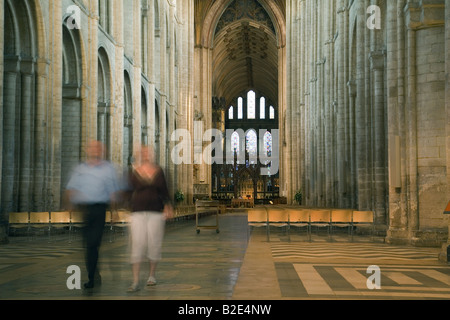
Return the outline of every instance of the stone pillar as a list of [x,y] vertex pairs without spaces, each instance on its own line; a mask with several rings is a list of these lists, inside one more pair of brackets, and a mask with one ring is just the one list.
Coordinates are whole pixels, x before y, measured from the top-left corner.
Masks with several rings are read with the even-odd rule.
[[32,199],[31,195],[32,173],[32,168],[33,166],[31,162],[32,157],[32,131],[34,127],[32,120],[34,111],[33,109],[34,81],[33,66],[31,61],[25,64],[28,66],[21,66],[27,68],[26,72],[22,73],[21,82],[21,102],[20,125],[20,148],[19,193],[20,204],[18,204],[21,211],[31,211],[31,203]]
[[[4,32],[0,30],[0,57],[2,57],[0,60],[0,123],[0,142],[3,146],[3,111],[4,107],[3,103],[4,85],[4,58]],[[0,244],[8,241],[6,230],[7,221],[6,212],[3,211],[2,206],[3,202],[2,198],[3,182],[3,176],[2,172],[3,164],[3,149],[0,153],[0,207]],[[4,1],[0,1],[0,25],[4,27]]]
[[2,212],[6,215],[13,210],[14,210],[14,193],[15,177],[16,163],[15,159],[16,141],[15,128],[16,116],[16,96],[18,72],[11,70],[4,73],[3,120],[3,138],[2,147],[3,155],[2,178],[2,204],[1,202]]
[[357,191],[357,176],[356,145],[356,126],[355,122],[356,116],[355,112],[356,104],[357,89],[355,80],[351,79],[347,84],[348,88],[349,106],[349,145],[350,179],[349,188],[348,192],[350,193],[350,208],[356,208],[358,202]]
[[126,164],[123,159],[123,143],[124,121],[124,58],[123,9],[124,1],[112,1],[114,22],[113,27],[113,36],[115,40],[115,60],[113,61],[114,67],[110,68],[115,72],[112,77],[113,81],[112,85],[113,95],[113,103],[111,106],[111,127],[115,129],[112,131],[111,148],[112,161],[120,166],[124,171],[126,168]]
[[45,210],[45,194],[46,186],[45,181],[46,169],[46,161],[45,157],[48,150],[46,142],[48,125],[46,119],[48,111],[46,86],[48,79],[48,74],[49,62],[45,59],[39,59],[36,66],[36,97],[35,122],[34,145],[34,175],[33,206],[32,210],[39,211]]
[[[445,80],[446,78],[445,87],[445,98],[446,120],[446,156],[447,178],[447,186],[450,186],[450,0],[446,0],[445,3]],[[450,216],[446,217],[448,224],[448,237],[447,242],[443,244],[441,252],[438,259],[447,263],[447,247],[450,246]],[[447,191],[447,197],[450,201],[450,195]]]
[[356,55],[356,86],[357,92],[355,104],[356,147],[357,182],[358,189],[357,189],[359,209],[364,210],[369,208],[367,177],[367,159],[368,155],[367,148],[367,137],[366,104],[366,59],[367,59],[365,42],[366,28],[366,20],[361,17],[365,17],[364,12],[365,12],[363,3],[362,1],[357,9],[358,13],[358,22],[356,28],[356,40],[357,44]]
[[417,61],[416,56],[416,32],[411,24],[407,25],[407,54],[408,58],[407,65],[407,110],[406,114],[407,154],[408,167],[407,178],[407,183],[409,188],[408,213],[408,238],[411,239],[419,229],[418,204],[418,186],[417,181],[418,175],[417,152],[417,121],[416,86],[417,82],[416,75],[416,65]]
[[373,163],[375,176],[374,177],[375,190],[374,197],[375,222],[379,225],[386,225],[386,221],[385,216],[386,212],[385,207],[386,196],[385,161],[385,112],[384,89],[385,83],[384,78],[385,60],[385,56],[383,52],[376,51],[371,53],[370,58],[373,75],[373,84],[372,91],[374,104],[373,107],[373,124],[375,128],[373,137],[374,141],[374,146]]
[[[195,42],[193,30],[190,26],[194,26],[194,4],[192,0],[177,7],[177,13],[180,20],[180,33],[178,34],[179,54],[178,60],[179,88],[178,94],[179,100],[177,115],[178,117],[177,128],[181,129],[185,129],[190,132],[190,137],[193,137],[193,115],[194,83],[193,79],[194,71],[193,65],[194,49]],[[185,196],[184,204],[192,204],[193,200],[193,167],[192,163],[179,165],[177,178],[178,190],[181,190]],[[192,140],[190,146],[192,149]]]
[[[398,146],[399,150],[395,150],[395,137],[402,137],[404,133],[405,86],[404,77],[405,51],[404,35],[405,31],[404,18],[404,11],[405,1],[401,0],[396,3],[393,1],[387,1],[387,78],[388,102],[387,113],[388,117],[387,121],[389,140],[389,172],[390,176],[389,191],[389,227],[386,240],[389,243],[394,243],[401,239],[406,238],[406,233],[405,184],[404,178],[405,174],[404,139],[400,139],[402,146]],[[401,180],[398,186],[393,179],[394,175],[401,175]],[[395,162],[397,161],[401,164],[401,168],[395,168]],[[398,152],[401,159],[396,159],[394,155]]]
[[51,8],[49,9],[50,23],[48,24],[49,32],[53,36],[49,38],[50,43],[49,48],[49,56],[52,57],[48,87],[48,121],[47,126],[49,126],[46,143],[48,151],[47,164],[47,188],[45,191],[46,211],[60,204],[60,195],[63,191],[61,178],[62,174],[62,133],[63,81],[62,77],[63,69],[63,16],[61,13],[66,11],[61,1],[54,1],[49,4]]
[[347,73],[347,53],[348,39],[347,24],[348,14],[344,0],[339,0],[337,6],[337,27],[339,36],[335,45],[340,54],[335,59],[337,66],[337,101],[337,107],[336,146],[337,150],[336,155],[336,166],[337,170],[336,174],[338,183],[337,188],[337,204],[341,207],[350,207],[349,199],[351,198],[349,191],[350,184],[348,178],[350,174],[349,169],[349,143],[348,139],[349,135],[349,112],[348,97],[346,85]]

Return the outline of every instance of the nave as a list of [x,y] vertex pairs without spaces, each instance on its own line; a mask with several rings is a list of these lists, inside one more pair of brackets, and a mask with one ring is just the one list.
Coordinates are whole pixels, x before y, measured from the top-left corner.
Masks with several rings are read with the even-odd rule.
[[[196,234],[194,219],[169,222],[163,247],[163,259],[157,271],[158,283],[155,287],[144,287],[138,292],[130,294],[125,291],[131,280],[131,268],[128,261],[128,236],[126,230],[118,232],[112,237],[106,232],[101,250],[100,263],[102,285],[91,290],[69,290],[66,284],[68,277],[67,268],[72,265],[80,266],[84,282],[84,250],[79,236],[70,243],[66,234],[55,234],[50,239],[46,236],[36,236],[31,241],[24,237],[11,237],[10,244],[0,247],[0,300],[117,300],[242,300],[377,299],[450,299],[450,267],[438,260],[439,249],[387,245],[377,239],[373,241],[365,236],[357,237],[352,244],[346,234],[338,234],[331,243],[321,234],[313,234],[311,243],[304,240],[301,236],[291,235],[291,240],[287,240],[282,230],[273,230],[268,242],[265,231],[258,229],[248,229],[246,212],[237,210],[220,215],[220,233],[206,231]],[[370,275],[366,273],[367,268],[373,265],[379,266],[381,273],[381,290],[369,290],[366,282]],[[141,276],[143,283],[146,275],[143,270]]]

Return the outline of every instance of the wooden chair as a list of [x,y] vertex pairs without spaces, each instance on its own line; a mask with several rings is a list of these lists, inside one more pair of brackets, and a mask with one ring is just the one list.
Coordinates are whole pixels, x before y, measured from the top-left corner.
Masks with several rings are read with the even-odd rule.
[[292,227],[301,228],[305,228],[306,226],[306,230],[309,241],[311,241],[310,218],[310,214],[309,210],[305,209],[298,209],[290,208],[292,209],[288,209],[289,217],[289,222],[290,228]]
[[70,214],[71,219],[70,221],[70,225],[69,234],[70,240],[68,241],[72,241],[72,236],[76,231],[81,230],[85,227],[85,217],[83,212],[77,211],[72,211]]
[[70,222],[71,220],[69,211],[62,211],[60,212],[50,212],[50,232],[54,229],[64,230],[65,229],[69,230],[70,228]]
[[269,239],[268,216],[267,210],[263,207],[256,207],[258,208],[254,208],[247,210],[248,216],[248,234],[249,234],[252,228],[260,228],[264,227],[266,228],[266,232],[267,240]]
[[270,227],[285,228],[288,235],[289,237],[289,215],[288,211],[284,210],[283,208],[277,207],[268,207],[267,210],[268,222],[269,234],[270,236]]
[[312,230],[312,227],[316,227],[317,233],[320,228],[327,228],[328,233],[328,237],[330,237],[331,219],[331,211],[329,210],[317,209],[314,209],[310,210],[310,225]]
[[110,234],[110,242],[112,242],[112,223],[112,211],[108,210],[107,209],[105,216],[105,228]]
[[352,223],[352,216],[353,210],[347,209],[333,209],[331,212],[331,238],[333,234],[333,228],[347,228],[348,230],[348,234],[352,233],[353,226]]
[[29,212],[10,212],[9,215],[8,231],[7,235],[11,235],[10,232],[13,231],[19,230],[26,229],[28,236],[29,228]]
[[352,218],[352,223],[353,227],[359,228],[364,227],[368,227],[371,231],[371,238],[373,241],[375,231],[374,216],[374,212],[372,211],[353,211]]
[[123,235],[125,234],[125,230],[129,227],[131,217],[131,213],[129,210],[121,209],[117,209],[119,210],[112,211],[111,214],[111,229],[113,236],[113,240],[110,241],[114,241],[115,237],[116,230],[121,230]]
[[50,213],[48,212],[30,212],[30,231],[47,230],[48,234],[50,238],[50,227],[51,229],[50,222]]

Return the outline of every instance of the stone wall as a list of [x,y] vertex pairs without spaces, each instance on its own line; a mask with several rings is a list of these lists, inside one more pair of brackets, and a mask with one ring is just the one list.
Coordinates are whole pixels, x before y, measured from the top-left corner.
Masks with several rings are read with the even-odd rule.
[[[84,160],[84,148],[90,139],[102,139],[108,147],[107,157],[116,165],[120,175],[126,170],[125,151],[133,152],[143,141],[144,136],[150,145],[158,145],[158,153],[163,155],[161,164],[169,175],[172,194],[179,184],[172,163],[167,161],[170,133],[175,127],[182,109],[178,104],[181,84],[174,70],[181,68],[192,75],[190,56],[194,48],[180,45],[192,37],[189,19],[193,14],[191,4],[178,9],[172,1],[92,1],[70,0],[57,1],[39,0],[7,0],[0,3],[0,23],[7,32],[7,38],[1,31],[0,52],[4,58],[0,64],[0,77],[8,80],[0,81],[0,137],[2,145],[0,157],[0,242],[4,237],[9,212],[61,210],[61,197],[72,167]],[[124,99],[125,70],[129,75],[129,100]],[[142,105],[147,105],[147,118],[141,122]],[[160,119],[156,119],[155,103],[160,105]],[[124,151],[124,138],[133,143]],[[157,133],[164,132],[160,142]]]
[[[287,81],[295,89],[288,91],[288,108],[292,108],[295,119],[286,125],[292,137],[301,137],[301,155],[290,160],[288,168],[297,168],[301,181],[290,181],[290,190],[303,190],[306,205],[349,208],[375,211],[378,230],[387,230],[387,242],[435,246],[447,239],[447,220],[442,213],[448,200],[449,159],[448,132],[450,123],[446,117],[446,102],[445,49],[448,41],[445,37],[444,8],[450,4],[442,0],[424,1],[369,1],[365,0],[345,1],[303,1],[287,2],[288,22],[288,68]],[[374,4],[380,9],[379,28],[369,28],[374,12],[367,9]]]

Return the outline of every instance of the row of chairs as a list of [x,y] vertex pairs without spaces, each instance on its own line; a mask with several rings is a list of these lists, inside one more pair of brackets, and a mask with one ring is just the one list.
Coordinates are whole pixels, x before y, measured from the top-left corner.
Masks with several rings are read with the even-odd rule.
[[327,228],[329,239],[332,240],[333,232],[336,228],[346,228],[353,242],[354,228],[368,227],[373,240],[375,226],[374,221],[374,215],[373,211],[360,211],[348,209],[309,209],[290,207],[263,206],[248,210],[248,224],[249,228],[256,227],[265,227],[267,230],[267,239],[270,240],[270,227],[285,227],[290,240],[290,229],[294,227],[306,229],[309,241],[312,241],[312,228],[316,228],[317,231],[322,228]]
[[[11,212],[9,215],[8,234],[11,235],[18,230],[25,230],[28,236],[38,231],[48,232],[48,236],[51,237],[53,230],[69,230],[69,238],[71,241],[73,232],[84,227],[85,223],[84,217],[81,212],[73,211],[59,211],[57,212]],[[128,211],[124,210],[106,211],[105,225],[109,230],[113,231],[117,228],[120,228],[128,226],[130,216]]]

